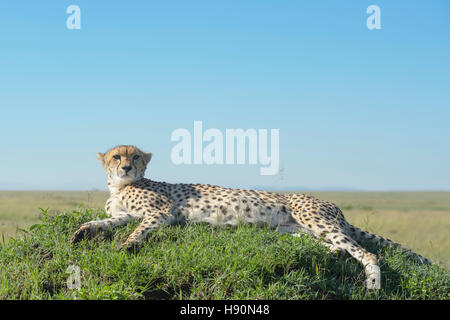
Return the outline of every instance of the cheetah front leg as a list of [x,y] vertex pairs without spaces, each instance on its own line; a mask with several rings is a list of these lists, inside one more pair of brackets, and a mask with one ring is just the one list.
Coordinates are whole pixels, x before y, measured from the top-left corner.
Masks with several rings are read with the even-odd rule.
[[137,247],[141,241],[145,239],[148,233],[157,229],[160,225],[168,222],[168,215],[161,212],[153,212],[146,215],[143,220],[139,225],[127,239],[119,248],[119,250],[125,249],[130,251]]
[[132,220],[138,218],[125,212],[122,213],[117,215],[111,218],[100,220],[94,220],[83,224],[73,235],[71,239],[71,243],[75,243],[80,241],[85,238],[91,238],[101,231],[118,226],[123,225]]

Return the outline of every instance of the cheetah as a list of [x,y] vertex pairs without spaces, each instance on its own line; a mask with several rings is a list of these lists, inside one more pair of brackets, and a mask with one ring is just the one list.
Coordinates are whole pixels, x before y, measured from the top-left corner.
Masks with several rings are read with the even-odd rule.
[[364,239],[383,245],[394,245],[417,257],[423,264],[432,262],[387,239],[360,229],[348,223],[344,217],[342,212],[334,203],[319,200],[311,196],[303,194],[282,194],[263,191],[226,188],[207,184],[191,184],[158,182],[143,177],[152,156],[152,152],[144,152],[133,146],[121,145],[111,149],[105,153],[97,153],[97,157],[107,173],[107,183],[110,194],[104,209],[109,218],[84,223],[72,236],[71,242],[76,243],[85,238],[90,238],[100,231],[122,225],[134,219],[142,219],[141,223],[121,245],[119,249],[133,249],[152,231],[164,224],[182,223],[186,221],[205,222],[214,225],[235,225],[239,223],[249,223],[268,226],[282,232],[298,236],[303,233],[309,233],[320,239],[333,252],[347,252],[364,266],[366,277],[365,284],[368,289],[379,289],[381,285],[380,272],[376,255],[365,250],[360,244]]

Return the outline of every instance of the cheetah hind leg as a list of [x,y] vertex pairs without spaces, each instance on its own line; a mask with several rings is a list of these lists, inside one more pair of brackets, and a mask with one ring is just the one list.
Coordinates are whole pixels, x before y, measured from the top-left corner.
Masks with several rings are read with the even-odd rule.
[[363,265],[365,270],[366,278],[365,284],[367,289],[381,289],[381,272],[379,267],[377,264],[377,259],[376,255],[367,251],[363,248],[354,240],[350,237],[343,233],[337,232],[339,233],[327,233],[325,236],[326,241],[333,247],[338,248],[335,250],[344,250]]
[[[281,234],[285,234],[286,233],[291,235],[294,237],[300,237],[305,234],[307,234],[315,236],[315,234],[311,231],[301,225],[297,224],[285,224],[277,226],[277,231],[281,233]],[[322,242],[322,244],[328,248],[330,252],[338,254],[343,258],[345,256],[346,252],[346,251],[330,243],[326,242]]]
[[[342,257],[347,252],[354,258],[364,265],[366,279],[365,284],[366,288],[372,290],[381,288],[381,272],[379,267],[377,264],[377,259],[375,255],[368,252],[363,248],[354,240],[343,233],[332,234],[326,234],[324,238],[322,238],[322,244],[326,246],[332,253],[339,253]],[[294,236],[300,236],[305,230],[298,230],[300,231],[292,234]],[[317,235],[309,231],[306,232],[312,234],[319,238]]]

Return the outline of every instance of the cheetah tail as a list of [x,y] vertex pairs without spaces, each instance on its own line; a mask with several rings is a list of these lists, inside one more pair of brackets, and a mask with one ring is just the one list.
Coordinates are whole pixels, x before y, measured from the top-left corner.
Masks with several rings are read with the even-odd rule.
[[418,254],[413,252],[407,248],[389,239],[387,239],[375,234],[373,234],[367,231],[364,231],[354,226],[350,225],[349,228],[353,238],[358,242],[367,241],[377,244],[383,247],[391,245],[400,249],[405,252],[409,255],[416,257],[422,264],[431,264],[432,261]]

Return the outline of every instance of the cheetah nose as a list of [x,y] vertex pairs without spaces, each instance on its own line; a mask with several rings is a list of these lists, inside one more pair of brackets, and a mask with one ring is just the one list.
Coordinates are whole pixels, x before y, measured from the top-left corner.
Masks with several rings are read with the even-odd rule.
[[122,169],[127,173],[133,168],[130,166],[123,166]]

